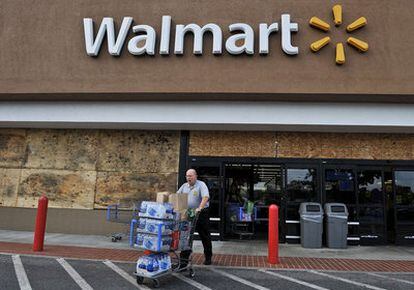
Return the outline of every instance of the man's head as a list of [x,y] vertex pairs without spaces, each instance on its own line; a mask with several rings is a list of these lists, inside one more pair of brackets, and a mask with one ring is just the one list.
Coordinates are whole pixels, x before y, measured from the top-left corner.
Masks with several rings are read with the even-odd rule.
[[188,171],[187,169],[186,175],[186,179],[189,185],[194,185],[197,179],[197,172],[193,169],[189,169]]

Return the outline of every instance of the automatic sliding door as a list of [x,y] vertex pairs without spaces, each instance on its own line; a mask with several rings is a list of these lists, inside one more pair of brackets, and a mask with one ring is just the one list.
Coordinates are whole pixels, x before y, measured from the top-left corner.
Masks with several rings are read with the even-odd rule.
[[318,195],[316,177],[316,169],[312,168],[286,168],[286,198],[285,196],[286,203],[286,240],[289,242],[300,242],[300,226],[299,207],[301,202],[320,202],[320,198]]
[[395,195],[395,202],[396,228],[396,244],[414,244],[414,171],[399,171],[394,171]]
[[210,223],[210,227],[212,239],[218,240],[222,238],[222,222],[221,205],[222,201],[221,186],[222,181],[220,165],[200,164],[190,166],[197,171],[198,175],[198,179],[205,182],[209,190],[210,198],[209,205]]
[[358,243],[360,239],[358,229],[359,225],[359,221],[357,205],[357,196],[355,186],[355,171],[351,168],[332,167],[332,168],[325,168],[325,184],[324,182],[325,200],[326,203],[344,203],[347,207],[349,213],[348,222],[348,240],[353,243],[357,242]]
[[384,244],[386,240],[385,224],[385,209],[384,207],[385,203],[383,187],[383,176],[381,170],[372,170],[369,169],[365,170],[359,170],[357,175],[359,210],[359,227],[360,241],[361,245],[367,245]]

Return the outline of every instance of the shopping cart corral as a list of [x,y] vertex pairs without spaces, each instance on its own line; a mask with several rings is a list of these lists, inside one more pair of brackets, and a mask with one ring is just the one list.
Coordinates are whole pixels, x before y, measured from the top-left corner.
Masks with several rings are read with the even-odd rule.
[[[111,238],[112,242],[116,242],[122,240],[123,237],[129,237],[129,241],[133,241],[134,235],[134,231],[131,231],[132,225],[136,220],[138,218],[138,214],[140,206],[140,202],[130,202],[128,203],[122,203],[112,204],[107,207],[106,220],[110,222],[116,223],[123,224],[125,229],[123,232],[118,232],[111,234]],[[130,242],[131,247],[133,242]]]
[[[195,228],[198,218],[198,214],[190,211],[186,217],[181,217],[168,208],[168,204],[161,205],[153,202],[143,202],[137,224],[137,233],[136,242],[134,246],[147,251],[146,255],[140,257],[137,262],[135,275],[138,284],[142,284],[147,280],[152,281],[155,288],[160,286],[159,278],[179,272],[188,272],[189,277],[193,278],[195,274],[192,265],[192,251],[193,239]],[[191,252],[187,259],[180,258],[181,251],[189,251]]]

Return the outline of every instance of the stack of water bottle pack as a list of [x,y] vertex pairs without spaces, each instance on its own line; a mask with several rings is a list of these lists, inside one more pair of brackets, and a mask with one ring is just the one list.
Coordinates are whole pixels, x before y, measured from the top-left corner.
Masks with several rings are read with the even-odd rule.
[[[187,221],[187,214],[186,210],[174,203],[164,202],[142,201],[139,213],[139,219],[137,223],[137,233],[135,246],[152,252],[151,254],[140,257],[137,263],[137,274],[144,277],[153,277],[171,269],[171,259],[168,253],[170,251],[181,251],[191,249],[189,244],[191,229],[191,222]],[[185,195],[183,198],[188,199]]]
[[172,239],[171,235],[174,228],[174,221],[173,208],[170,203],[160,203],[148,201],[144,201],[141,205],[138,224],[136,246],[145,249],[156,252],[169,251]]

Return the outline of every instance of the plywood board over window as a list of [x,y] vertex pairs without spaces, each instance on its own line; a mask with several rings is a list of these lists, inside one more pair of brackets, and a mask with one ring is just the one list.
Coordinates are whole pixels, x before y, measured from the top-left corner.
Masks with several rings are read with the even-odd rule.
[[388,134],[340,133],[326,133],[284,132],[226,132],[210,131],[206,132],[196,131],[190,132],[189,153],[191,156],[242,157],[267,157],[290,158],[322,158],[345,159],[388,160],[414,160],[414,134]]

